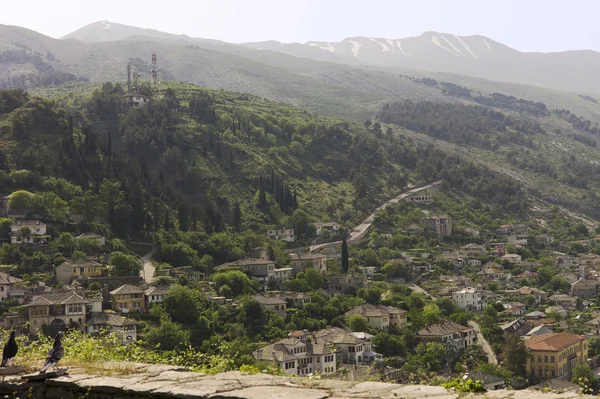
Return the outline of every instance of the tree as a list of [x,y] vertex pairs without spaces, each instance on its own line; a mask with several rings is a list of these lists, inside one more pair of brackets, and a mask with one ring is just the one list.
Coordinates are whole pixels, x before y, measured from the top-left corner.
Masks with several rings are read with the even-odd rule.
[[29,211],[30,207],[32,206],[35,195],[28,191],[22,190],[18,190],[20,191],[13,192],[10,197],[9,204],[9,208],[14,211],[21,212],[25,212]]
[[151,347],[166,351],[189,346],[190,342],[190,333],[187,331],[182,329],[181,325],[173,322],[167,316],[162,318],[159,326],[154,328],[150,328],[145,335],[145,340]]
[[239,231],[241,227],[241,221],[242,217],[240,205],[237,201],[234,206],[234,210],[233,214],[234,218],[234,226],[236,231]]
[[115,275],[122,276],[138,276],[142,267],[142,264],[136,256],[126,254],[122,252],[117,251],[112,253],[109,259],[109,265],[113,266],[113,271]]
[[71,200],[69,204],[72,212],[83,217],[86,222],[93,222],[101,214],[104,204],[101,199],[98,195],[93,194],[91,190],[87,190],[82,196],[78,196]]
[[503,349],[503,358],[505,367],[516,375],[525,378],[527,377],[526,367],[528,356],[528,352],[523,341],[516,335],[511,334],[506,339]]
[[9,239],[10,237],[11,230],[11,226],[13,223],[12,219],[6,218],[0,218],[0,239]]
[[592,337],[588,339],[589,356],[592,357],[598,356],[600,353],[600,338],[596,337]]
[[200,314],[201,308],[207,306],[207,299],[197,290],[179,285],[174,285],[168,292],[168,294],[163,302],[165,311],[169,314],[172,319],[177,322],[187,324],[191,324],[196,323]]
[[582,387],[582,394],[593,394],[597,393],[598,387],[598,380],[595,376],[595,374],[588,364],[578,364],[573,371],[572,380],[573,383],[576,383]]
[[342,243],[341,261],[342,269],[343,273],[347,274],[349,269],[349,255],[348,246],[346,241],[346,237],[344,236]]
[[289,222],[292,228],[294,228],[298,236],[305,238],[314,237],[315,233],[315,228],[310,222],[310,220],[306,212],[300,209],[298,209],[293,212],[289,219]]
[[424,321],[427,325],[432,324],[438,323],[441,319],[442,313],[440,309],[436,304],[430,303],[423,308],[423,313],[422,311]]
[[383,332],[378,334],[373,338],[372,342],[376,347],[378,352],[379,352],[386,357],[397,356],[405,356],[407,352],[406,347],[401,337],[387,333],[388,332]]
[[236,297],[243,294],[253,293],[252,284],[248,276],[240,270],[229,270],[231,271],[220,272],[213,275],[212,280],[219,291],[222,287],[227,286],[231,295],[228,297]]
[[179,267],[188,266],[199,267],[200,263],[197,252],[188,244],[183,242],[178,242],[173,244],[168,244],[162,245],[161,249],[156,255],[156,259],[169,264],[174,267]]
[[353,315],[348,317],[348,325],[350,329],[354,332],[366,332],[369,328],[367,319],[361,315]]
[[268,321],[268,317],[261,304],[254,299],[250,298],[246,298],[243,302],[242,310],[242,314],[241,316],[246,330],[250,337],[255,337],[260,335],[263,331]]
[[32,234],[31,228],[30,228],[26,226],[20,229],[20,235],[22,236],[24,241],[28,241]]

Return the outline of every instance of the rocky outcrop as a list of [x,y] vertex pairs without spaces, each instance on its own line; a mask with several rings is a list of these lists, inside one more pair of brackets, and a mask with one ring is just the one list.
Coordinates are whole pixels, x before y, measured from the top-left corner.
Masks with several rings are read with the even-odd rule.
[[128,375],[102,376],[74,373],[70,375],[39,382],[27,382],[16,376],[6,378],[0,382],[0,394],[10,398],[71,399],[79,398],[96,399],[167,399],[171,398],[188,399],[208,398],[217,399],[319,399],[331,398],[348,399],[354,398],[404,399],[430,398],[440,399],[469,398],[498,398],[533,399],[586,398],[575,393],[549,394],[533,391],[494,391],[484,394],[459,394],[447,391],[441,387],[414,385],[403,385],[375,382],[352,382],[323,379],[294,378],[280,377],[262,374],[247,374],[239,372],[230,372],[209,376],[165,366],[145,366],[144,372],[136,372]]

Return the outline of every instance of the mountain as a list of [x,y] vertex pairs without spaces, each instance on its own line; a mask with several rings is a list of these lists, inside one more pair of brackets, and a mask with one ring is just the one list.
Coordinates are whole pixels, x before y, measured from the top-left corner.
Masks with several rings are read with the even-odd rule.
[[74,39],[84,43],[98,43],[125,40],[133,40],[138,39],[147,40],[148,38],[164,40],[168,40],[191,43],[205,42],[214,44],[225,43],[220,41],[208,39],[192,38],[186,35],[178,35],[159,31],[151,29],[147,29],[106,21],[98,21],[85,26],[60,38],[62,40]]
[[[350,65],[291,56],[277,52],[256,50],[245,46],[202,40],[193,44],[178,35],[171,35],[167,40],[140,36],[142,29],[127,32],[135,34],[127,40],[96,43],[83,43],[77,39],[57,40],[21,27],[0,25],[0,88],[12,87],[35,88],[58,85],[67,81],[76,82],[87,78],[94,84],[106,81],[121,82],[126,81],[126,67],[129,62],[137,69],[143,79],[148,80],[151,67],[150,58],[153,51],[158,55],[159,80],[175,80],[194,83],[208,87],[249,93],[346,120],[362,122],[387,101],[400,99],[454,101],[454,99],[423,83],[423,79],[432,79],[459,84],[488,95],[495,92],[542,102],[553,108],[564,108],[593,121],[600,121],[600,111],[597,105],[578,96],[586,92],[570,93],[534,86],[494,81],[462,75],[395,67],[377,67],[358,64]],[[75,87],[71,84],[70,90],[79,90],[81,84]]]
[[398,39],[363,37],[347,38],[340,42],[323,42],[313,41],[302,44],[273,42],[246,43],[242,45],[255,49],[279,52],[294,56],[347,64],[359,64],[392,67],[402,67],[420,69],[435,72],[445,72],[456,73],[496,80],[542,86],[569,91],[600,92],[600,86],[594,82],[595,71],[600,67],[600,53],[592,51],[571,51],[556,53],[523,53],[483,36],[459,36],[447,33],[425,32],[421,36]]

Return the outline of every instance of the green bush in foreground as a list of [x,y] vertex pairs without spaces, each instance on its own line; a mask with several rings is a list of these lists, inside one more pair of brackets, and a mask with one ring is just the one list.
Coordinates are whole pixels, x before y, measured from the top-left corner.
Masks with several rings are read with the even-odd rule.
[[[70,330],[65,333],[62,341],[66,352],[60,365],[71,366],[84,366],[91,367],[95,364],[110,362],[126,362],[152,364],[163,364],[184,367],[189,370],[210,374],[214,374],[238,369],[235,361],[232,357],[219,354],[204,354],[190,347],[181,350],[165,351],[156,351],[148,348],[146,343],[142,341],[137,341],[126,347],[121,342],[121,338],[115,333],[111,333],[97,337],[75,330]],[[19,352],[16,360],[18,364],[35,369],[46,358],[48,349],[53,345],[53,337],[40,336],[38,340],[31,340],[26,336],[20,336],[16,338],[19,346]],[[0,342],[6,342],[9,332],[2,330],[0,334]],[[216,353],[227,350],[227,348],[217,348]],[[277,372],[274,370],[267,370],[267,372]],[[223,341],[222,346],[229,344]]]

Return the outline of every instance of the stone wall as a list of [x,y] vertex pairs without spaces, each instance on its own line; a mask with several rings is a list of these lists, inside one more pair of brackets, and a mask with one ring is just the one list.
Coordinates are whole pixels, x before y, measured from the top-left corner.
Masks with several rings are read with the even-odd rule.
[[129,375],[109,376],[101,376],[79,373],[73,371],[71,375],[47,380],[43,382],[25,382],[19,376],[6,377],[0,383],[0,397],[8,398],[49,399],[73,399],[77,398],[96,399],[195,399],[200,398],[223,399],[321,399],[329,398],[348,399],[374,398],[383,399],[411,399],[424,398],[447,399],[465,398],[530,399],[587,398],[574,393],[548,394],[530,390],[518,391],[492,391],[485,394],[458,394],[447,391],[441,387],[401,385],[376,382],[351,382],[335,380],[279,377],[261,374],[256,375],[233,372],[207,376],[166,366],[143,366],[143,369],[135,370]]

